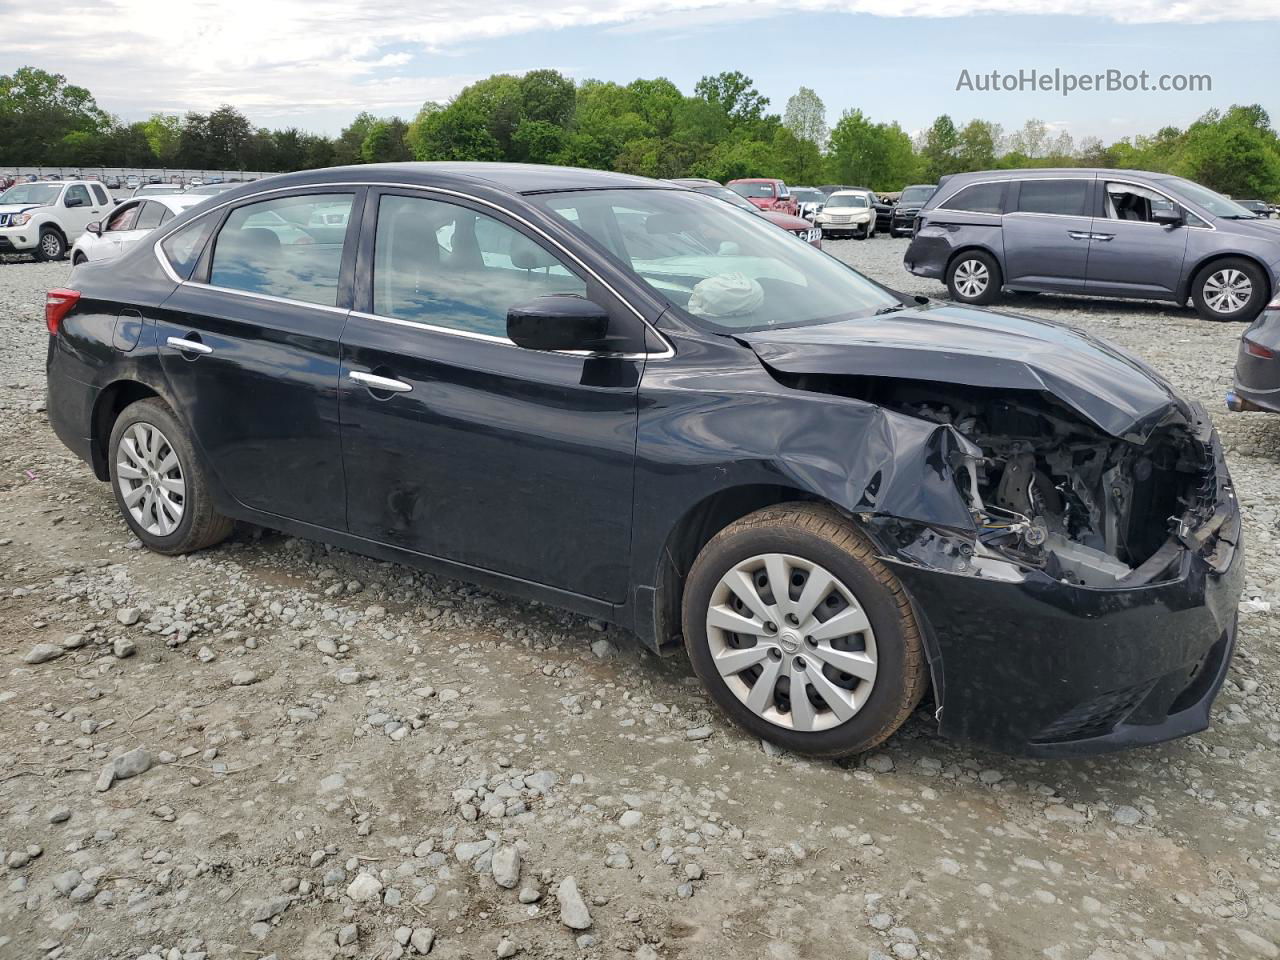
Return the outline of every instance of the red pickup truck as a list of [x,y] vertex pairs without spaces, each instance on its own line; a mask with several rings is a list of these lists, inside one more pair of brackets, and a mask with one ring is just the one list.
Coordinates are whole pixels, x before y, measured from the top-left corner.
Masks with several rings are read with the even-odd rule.
[[726,185],[740,195],[762,210],[784,213],[794,216],[798,216],[798,204],[783,180],[769,178],[744,178],[729,181]]

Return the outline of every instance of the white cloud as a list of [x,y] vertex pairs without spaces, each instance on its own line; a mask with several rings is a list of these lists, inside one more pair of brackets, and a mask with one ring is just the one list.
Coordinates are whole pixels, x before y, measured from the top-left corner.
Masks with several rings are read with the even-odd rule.
[[480,7],[472,0],[176,0],[105,0],[92,6],[36,5],[20,0],[0,5],[0,70],[28,63],[60,72],[91,89],[105,108],[132,116],[155,110],[208,109],[226,101],[237,104],[259,122],[279,122],[320,111],[412,112],[426,99],[445,99],[478,77],[462,70],[458,47],[504,37],[585,26],[634,31],[698,29],[720,23],[800,12],[859,13],[885,17],[948,17],[981,14],[1051,14],[1092,16],[1128,23],[1274,20],[1276,0],[1132,0],[1124,4],[1109,0],[592,0],[513,0],[501,6]]

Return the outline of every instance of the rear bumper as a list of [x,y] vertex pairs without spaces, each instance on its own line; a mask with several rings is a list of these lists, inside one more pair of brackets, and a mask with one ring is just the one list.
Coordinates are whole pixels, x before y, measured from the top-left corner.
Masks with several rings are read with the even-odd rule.
[[97,387],[74,378],[63,369],[67,360],[58,347],[56,339],[50,336],[46,367],[47,379],[47,414],[51,427],[64,445],[84,461],[92,463],[92,427],[93,413],[99,391]]
[[904,267],[910,272],[915,275],[932,279],[943,279],[950,256],[950,247],[944,239],[915,235],[904,255]]

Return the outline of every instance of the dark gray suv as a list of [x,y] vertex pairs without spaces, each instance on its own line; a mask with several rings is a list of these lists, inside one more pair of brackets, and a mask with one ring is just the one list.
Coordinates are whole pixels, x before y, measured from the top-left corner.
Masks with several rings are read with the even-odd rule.
[[903,260],[913,274],[945,280],[953,299],[970,304],[990,304],[1001,292],[1049,292],[1185,302],[1190,298],[1202,318],[1216,320],[1252,320],[1277,292],[1280,275],[1280,225],[1194,182],[1169,175],[1110,169],[1037,169],[968,173],[945,178],[920,212],[916,233]]

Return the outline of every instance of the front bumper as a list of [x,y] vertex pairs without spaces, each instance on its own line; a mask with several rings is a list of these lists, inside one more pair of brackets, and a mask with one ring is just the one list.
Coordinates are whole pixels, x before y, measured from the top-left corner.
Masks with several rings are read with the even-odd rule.
[[909,591],[930,640],[942,735],[973,741],[1010,753],[1043,757],[1081,756],[1170,740],[1204,730],[1209,724],[1211,706],[1227,674],[1236,639],[1236,615],[1245,570],[1239,511],[1216,437],[1213,441],[1218,484],[1213,517],[1171,548],[1178,553],[1167,579],[1145,585],[1102,589],[1063,583],[1032,569],[1016,580],[994,580],[939,570],[891,556],[885,557]]
[[0,253],[8,253],[27,252],[36,248],[39,238],[39,228],[29,224],[22,227],[10,228],[0,228]]

